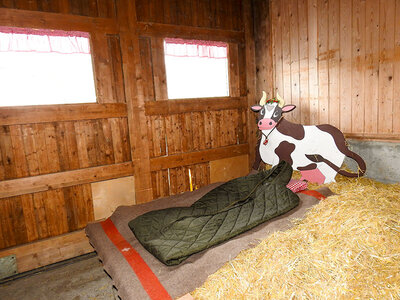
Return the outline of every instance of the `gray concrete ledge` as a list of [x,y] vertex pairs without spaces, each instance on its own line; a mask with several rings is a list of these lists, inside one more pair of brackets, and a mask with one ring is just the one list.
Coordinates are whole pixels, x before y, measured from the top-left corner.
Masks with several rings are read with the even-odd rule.
[[[352,139],[348,139],[349,147],[352,151],[360,155],[365,160],[367,167],[366,177],[387,183],[400,183],[400,143],[396,143],[375,141],[364,141]],[[357,170],[357,164],[352,159],[346,158],[345,159],[344,163],[353,170]]]

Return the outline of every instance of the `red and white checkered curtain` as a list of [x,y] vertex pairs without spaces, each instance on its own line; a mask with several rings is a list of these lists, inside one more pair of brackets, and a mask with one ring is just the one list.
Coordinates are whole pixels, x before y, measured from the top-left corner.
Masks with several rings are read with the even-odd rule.
[[0,52],[29,52],[50,53],[73,54],[77,53],[84,54],[90,54],[90,50],[89,33],[79,32],[73,31],[71,32],[55,30],[41,30],[20,28],[8,27],[4,27],[0,26]]
[[170,38],[165,38],[165,45],[164,49],[167,56],[186,57],[216,58],[220,58],[227,59],[227,44],[222,42],[209,41],[189,40]]

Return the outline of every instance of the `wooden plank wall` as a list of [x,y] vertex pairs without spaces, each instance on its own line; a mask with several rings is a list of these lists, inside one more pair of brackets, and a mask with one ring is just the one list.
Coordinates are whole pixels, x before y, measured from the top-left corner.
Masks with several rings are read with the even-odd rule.
[[[247,134],[247,101],[245,47],[245,34],[243,30],[242,5],[240,1],[162,1],[154,1],[137,0],[136,7],[140,30],[139,34],[142,80],[138,85],[144,101],[147,126],[147,134],[149,138],[148,150],[150,162],[153,198],[177,194],[189,190],[189,169],[191,174],[194,189],[210,183],[209,161],[248,153]],[[229,49],[229,59],[230,97],[213,99],[167,100],[167,94],[163,47],[164,37],[180,37],[199,40],[215,40],[227,42]]]
[[263,1],[253,0],[255,18],[257,67],[261,71],[257,73],[257,95],[264,89],[271,95],[275,92],[279,92],[286,102],[296,104],[297,108],[287,118],[303,124],[329,123],[338,127],[349,137],[369,139],[392,140],[400,140],[399,112],[400,108],[400,20],[400,2],[395,0],[277,0]]
[[[55,105],[0,108],[0,250],[0,256],[13,253],[13,246],[23,245],[18,253],[24,257],[24,271],[75,254],[70,249],[68,255],[40,255],[54,258],[31,264],[28,259],[38,247],[24,244],[54,237],[63,237],[55,242],[59,247],[71,239],[62,234],[75,232],[73,240],[79,240],[76,254],[82,254],[82,233],[76,233],[94,219],[91,183],[104,180],[134,175],[135,179],[136,202],[140,203],[189,190],[189,169],[191,173],[194,189],[210,183],[210,161],[249,154],[249,143],[253,145],[255,137],[249,136],[250,123],[248,106],[256,101],[250,98],[249,84],[254,80],[253,64],[249,64],[247,59],[255,49],[247,47],[251,44],[251,7],[240,0],[199,1],[109,0],[0,1],[0,26],[9,26],[82,31],[90,33],[97,100],[96,104]],[[163,45],[164,37],[225,41],[229,47],[229,64],[230,96],[222,98],[167,100]]]
[[84,228],[87,223],[94,220],[91,182],[133,175],[133,168],[128,126],[128,113],[125,93],[119,32],[114,1],[33,1],[0,1],[0,25],[8,26],[85,31],[90,33],[96,86],[97,104],[53,105],[0,108],[0,249],[7,248],[57,236]]

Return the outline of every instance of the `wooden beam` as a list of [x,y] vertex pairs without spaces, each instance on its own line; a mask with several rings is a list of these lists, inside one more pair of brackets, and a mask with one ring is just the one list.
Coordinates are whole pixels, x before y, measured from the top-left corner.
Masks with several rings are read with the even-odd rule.
[[188,26],[175,25],[154,23],[144,22],[137,22],[137,29],[139,36],[149,36],[177,38],[198,39],[207,40],[228,42],[237,43],[244,43],[244,33],[239,31],[223,30],[219,29],[203,28]]
[[16,254],[18,273],[21,273],[64,260],[88,253],[95,251],[94,250],[85,234],[84,230],[79,230],[74,232],[47,239],[34,242],[10,248],[0,251],[0,257],[3,257]]
[[344,133],[345,138],[348,139],[353,139],[372,140],[383,141],[394,142],[398,143],[400,140],[400,134],[393,134],[373,133]]
[[0,8],[0,26],[7,26],[29,28],[53,29],[71,31],[80,31],[91,32],[96,31],[111,34],[117,34],[118,30],[114,19],[106,18],[98,18],[66,14],[51,13],[47,12],[31,11],[14,9]]
[[154,158],[150,159],[151,171],[155,171],[165,169],[177,167],[181,166],[197,164],[220,159],[242,155],[249,153],[249,144],[241,144],[239,145],[229,146],[225,147],[193,152]]
[[154,115],[166,115],[182,113],[196,112],[213,111],[227,109],[238,109],[247,107],[247,102],[246,98],[242,97],[225,97],[221,98],[201,98],[191,99],[173,100],[153,101],[149,101],[145,102],[145,112],[147,116]]
[[136,29],[136,22],[137,18],[135,1],[124,0],[116,1],[117,9],[117,18],[120,31],[120,38],[125,92],[128,114],[129,137],[130,141],[132,161],[134,162],[135,188],[136,199],[137,203],[142,203],[151,201],[153,196],[149,158],[149,140],[147,130],[147,125],[144,106],[145,98],[143,92],[143,88],[145,84],[143,77],[139,39]]
[[120,103],[110,103],[106,104],[72,104],[54,105],[10,107],[0,107],[0,125],[12,125],[34,123],[54,122],[61,121],[70,121],[107,118],[127,117],[127,111],[126,104]]
[[10,197],[20,195],[44,191],[66,187],[116,178],[133,175],[134,168],[132,162],[127,162],[125,163],[115,164],[76,170],[36,176],[22,178],[3,181],[0,181],[0,198]]

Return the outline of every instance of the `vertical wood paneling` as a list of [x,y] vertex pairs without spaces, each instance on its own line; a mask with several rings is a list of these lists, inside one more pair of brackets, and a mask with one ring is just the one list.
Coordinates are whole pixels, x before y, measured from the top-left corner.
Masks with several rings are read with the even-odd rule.
[[74,127],[75,127],[75,131],[77,135],[77,151],[79,163],[80,168],[86,168],[90,166],[89,159],[87,142],[86,138],[85,127],[84,123],[80,121],[81,122],[75,122]]
[[276,96],[278,92],[282,98],[283,92],[283,68],[282,45],[281,12],[281,8],[280,1],[276,0],[271,1],[272,31],[272,35],[273,41],[272,45],[273,49],[273,64],[274,72],[275,88],[274,93]]
[[141,74],[141,78],[144,84],[141,85],[141,90],[143,97],[146,101],[155,100],[154,87],[152,68],[151,43],[150,38],[140,38],[139,41],[140,54]]
[[50,162],[47,150],[46,140],[47,138],[46,134],[46,130],[47,124],[43,123],[38,123],[40,124],[35,124],[33,125],[35,138],[35,142],[37,155],[39,164],[39,168],[40,174],[44,174],[51,173],[52,165],[52,163]]
[[364,132],[364,88],[365,61],[365,0],[353,0],[352,29],[352,105],[352,119],[356,120],[356,122],[352,122],[352,132],[357,133]]
[[193,143],[193,138],[194,132],[193,132],[191,115],[190,113],[186,113],[181,115],[181,122],[182,126],[181,130],[182,138],[182,151],[185,152],[191,152],[194,150]]
[[[280,93],[280,96],[290,101],[292,96],[291,93],[291,80],[292,76],[291,71],[291,55],[290,26],[290,22],[289,7],[288,5],[289,1],[281,1],[282,36],[282,55],[283,89],[282,93]],[[286,116],[288,119],[293,120],[293,114],[291,114]]]
[[379,40],[379,1],[373,0],[366,0],[366,63],[365,86],[365,94],[368,95],[365,99],[365,132],[370,133],[378,133],[378,121],[379,89],[379,43],[375,42]]
[[192,115],[192,119],[194,124],[197,124],[196,132],[193,136],[193,144],[194,150],[201,150],[206,149],[205,140],[205,133],[204,114],[201,112],[194,112],[190,115]]
[[56,137],[56,132],[55,127],[53,123],[46,123],[44,127],[45,141],[47,155],[48,161],[48,171],[49,173],[53,173],[61,171],[60,166],[59,156]]
[[[163,1],[164,13],[164,23],[169,24],[176,24],[177,22],[177,14],[176,10],[177,4],[177,0],[172,1],[170,0],[161,0]],[[142,15],[141,17],[138,10],[137,16],[138,15],[140,19],[141,20],[145,21],[146,20]],[[147,2],[145,1],[136,1],[137,5],[140,4]]]
[[210,27],[210,19],[209,15],[210,7],[210,1],[206,0],[197,0],[198,2],[198,9],[199,9],[197,13],[199,16],[197,22],[198,26],[201,27]]
[[[397,136],[400,132],[400,119],[396,117],[400,112],[400,90],[399,86],[400,66],[399,52],[400,44],[400,4],[395,0],[353,0],[349,1],[331,0],[270,0],[271,30],[270,54],[265,50],[262,55],[270,55],[274,75],[271,80],[275,90],[284,96],[286,103],[297,101],[296,81],[299,85],[300,123],[305,124],[330,123],[346,133],[369,134],[375,137],[392,135]],[[288,16],[290,20],[290,39],[288,44],[287,37],[287,20]],[[263,73],[256,74],[258,86],[262,81]],[[264,41],[259,32],[256,36],[256,43]],[[265,58],[261,57],[258,67],[262,68]],[[289,96],[287,82],[291,82],[291,90]],[[291,118],[297,120],[297,116],[292,112]],[[267,29],[261,29],[268,33]]]
[[9,127],[5,126],[0,126],[0,145],[2,157],[3,166],[4,170],[4,179],[8,179],[15,178],[16,176],[16,170],[14,157],[11,138],[11,135]]
[[35,214],[36,221],[39,239],[42,239],[50,236],[50,235],[48,231],[46,213],[44,201],[43,197],[45,193],[35,193],[34,195],[33,193],[33,198]]
[[263,90],[267,93],[268,98],[273,98],[273,82],[271,46],[272,39],[271,36],[271,19],[269,5],[270,5],[270,1],[255,0],[253,3],[255,39],[255,61],[257,62],[256,75],[256,90],[255,95],[261,95]]
[[[115,4],[114,0],[28,0],[30,1],[22,0],[2,0],[0,3],[0,7],[47,12],[62,13],[68,13],[78,15],[94,17],[109,18],[115,17]],[[153,18],[157,16],[158,18],[163,17],[160,10],[156,10]],[[148,12],[147,15],[146,21],[150,21],[150,16]],[[159,5],[154,2],[153,5],[157,9]],[[146,6],[147,10],[150,6]]]
[[0,204],[0,237],[2,237],[0,244],[1,248],[9,247],[26,243],[49,237],[55,236],[78,229],[84,228],[89,222],[94,220],[92,198],[90,184],[85,184],[62,189],[51,190],[42,192],[1,199]]
[[15,8],[19,9],[30,10],[36,10],[38,9],[37,0],[32,0],[28,1],[24,0],[14,0],[15,6]]
[[0,203],[1,228],[3,237],[3,241],[4,247],[8,247],[12,246],[16,244],[16,235],[14,234],[13,221],[13,215],[14,213],[11,206],[14,199],[3,199]]
[[380,23],[379,25],[380,29],[379,40],[380,50],[379,63],[379,84],[378,131],[382,133],[391,133],[393,129],[393,82],[394,66],[393,62],[394,54],[395,10],[395,0],[386,0],[384,1],[380,1],[380,18],[379,16]]
[[108,18],[112,18],[115,17],[115,12],[116,14],[115,7],[115,0],[97,0],[97,3],[98,17]]
[[168,99],[167,88],[166,73],[165,69],[164,50],[164,40],[161,38],[151,38],[151,52],[152,72],[154,84],[154,92],[156,100],[163,100]]
[[15,162],[15,169],[16,167],[15,173],[16,177],[24,177],[29,176],[29,173],[26,158],[26,154],[24,148],[23,136],[22,132],[21,125],[13,125],[15,126],[10,126],[11,142],[12,142],[13,154]]
[[394,68],[393,83],[394,87],[393,110],[393,132],[400,132],[400,117],[399,119],[400,113],[400,25],[399,27],[400,21],[400,2],[396,0],[395,19],[395,25],[396,23],[395,31],[395,44],[394,55],[395,59]]
[[319,116],[318,123],[323,124],[329,123],[329,70],[328,72],[329,64],[329,56],[328,33],[328,19],[328,2],[324,0],[318,0],[317,4],[318,6],[318,63],[318,106]]
[[317,124],[319,120],[319,113],[318,96],[319,92],[318,73],[318,43],[317,45],[318,37],[318,9],[317,0],[308,0],[308,26],[309,48],[308,46],[309,54],[309,85],[310,121],[311,124]]
[[30,242],[38,239],[39,237],[36,221],[35,214],[33,198],[34,197],[30,194],[26,195],[22,195],[21,198],[22,205],[23,209],[24,221],[26,229],[27,241],[28,242]]
[[113,90],[113,81],[109,79],[114,77],[115,73],[113,72],[113,68],[111,63],[109,47],[104,45],[108,45],[108,38],[106,33],[95,32],[91,34],[92,53],[94,72],[96,84],[95,83],[97,100],[100,103],[110,103],[116,102],[114,97],[115,93]]
[[108,119],[100,119],[98,121],[101,133],[103,138],[102,142],[98,145],[103,149],[105,157],[104,164],[111,164],[115,163],[115,159],[113,151],[113,147],[112,138],[113,140],[112,134],[111,127],[110,123]]
[[291,0],[289,4],[290,28],[290,55],[291,77],[291,103],[297,107],[292,114],[292,120],[296,122],[300,122],[300,116],[301,112],[300,105],[300,72],[299,49],[299,27],[298,4],[298,0]]
[[39,169],[39,161],[38,154],[36,150],[36,145],[34,135],[34,130],[32,125],[23,125],[22,129],[23,133],[25,150],[27,163],[28,165],[29,175],[32,176],[38,175],[40,174]]
[[123,77],[123,71],[121,51],[120,44],[119,36],[115,35],[107,35],[109,54],[111,64],[112,72],[112,96],[113,102],[122,103],[126,103],[125,95]]
[[299,52],[300,68],[299,72],[300,82],[299,81],[300,89],[300,120],[301,124],[310,124],[310,115],[309,90],[308,57],[309,54],[308,49],[309,45],[308,44],[308,13],[307,0],[298,0],[299,36]]
[[238,62],[239,53],[238,46],[237,44],[230,43],[228,47],[229,55],[229,76],[230,88],[229,95],[233,97],[241,96],[240,95],[239,74],[239,66],[237,62]]
[[67,147],[68,154],[67,158],[69,167],[68,170],[72,170],[80,168],[79,161],[77,158],[78,154],[78,150],[77,139],[75,129],[74,122],[66,122],[64,123],[65,129],[65,140]]
[[340,37],[339,33],[340,27],[340,5],[339,1],[329,1],[329,18],[328,22],[329,26],[328,32],[329,40],[328,42],[329,46],[329,110],[329,123],[334,126],[339,127],[340,125],[340,100],[339,96],[340,90],[339,64],[340,60],[340,54],[339,50],[340,46]]
[[13,0],[1,0],[0,2],[0,6],[6,8],[15,8],[15,1]]

